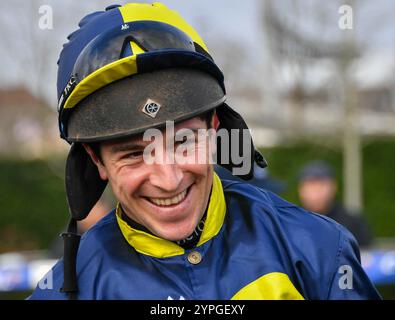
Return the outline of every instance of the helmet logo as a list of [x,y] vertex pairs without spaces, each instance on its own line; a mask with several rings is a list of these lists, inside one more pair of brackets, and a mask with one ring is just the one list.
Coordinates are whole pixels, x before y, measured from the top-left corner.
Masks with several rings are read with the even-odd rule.
[[69,96],[76,86],[77,84],[77,79],[75,75],[72,75],[69,80],[64,89],[59,99],[58,104],[58,111],[60,111],[62,109],[63,105]]
[[155,118],[161,106],[160,104],[150,99],[148,99],[145,104],[143,108],[142,107],[142,112],[149,116],[153,118]]
[[129,25],[128,24],[124,24],[121,26],[121,30],[125,30],[129,29]]

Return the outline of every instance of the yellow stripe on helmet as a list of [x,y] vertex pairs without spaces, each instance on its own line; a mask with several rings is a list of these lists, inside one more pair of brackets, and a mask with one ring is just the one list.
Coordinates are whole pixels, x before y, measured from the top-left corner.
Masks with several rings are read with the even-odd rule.
[[75,105],[90,94],[110,83],[123,78],[137,73],[137,66],[136,59],[137,55],[132,55],[113,62],[95,71],[82,80],[75,88],[70,95],[65,103],[64,107],[65,109],[74,107]]
[[156,2],[152,4],[130,3],[118,8],[122,16],[125,24],[126,23],[146,20],[160,22],[169,24],[181,30],[187,34],[193,41],[197,43],[208,52],[209,52],[207,47],[195,29],[191,26],[181,17],[177,11],[171,10],[167,8],[167,6],[159,2]]
[[[89,75],[76,85],[75,89],[71,93],[64,105],[65,110],[72,108],[83,99],[97,90],[115,81],[138,73],[136,59],[139,54],[143,54],[144,50],[135,43],[130,41],[133,56],[123,58],[100,68]],[[175,27],[186,33],[192,40],[198,44],[208,52],[207,47],[197,32],[175,11],[169,9],[163,4],[157,2],[152,4],[130,3],[118,8],[120,10],[124,23],[128,23],[136,21],[141,21],[145,20],[166,23]]]

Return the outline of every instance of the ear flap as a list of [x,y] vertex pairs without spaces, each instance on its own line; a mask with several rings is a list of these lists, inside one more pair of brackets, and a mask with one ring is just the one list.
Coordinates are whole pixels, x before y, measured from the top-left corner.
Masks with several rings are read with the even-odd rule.
[[66,164],[66,179],[65,177],[67,199],[71,217],[76,220],[82,220],[87,217],[88,214],[100,198],[108,182],[101,179],[97,168],[84,148],[82,144],[78,143],[73,143],[69,152]]
[[[254,162],[256,162],[259,167],[264,168],[268,165],[261,153],[255,149],[250,132],[247,125],[241,116],[226,104],[225,103],[215,109],[220,122],[218,130],[224,129],[228,131],[229,141],[229,147],[228,154],[222,153],[221,142],[220,134],[217,138],[217,164],[227,169],[237,176],[245,180],[249,180],[253,178]],[[239,129],[233,133],[232,133],[231,129]],[[242,160],[242,163],[234,163],[238,160]],[[247,170],[240,170],[243,166]],[[246,160],[249,163],[245,163]]]

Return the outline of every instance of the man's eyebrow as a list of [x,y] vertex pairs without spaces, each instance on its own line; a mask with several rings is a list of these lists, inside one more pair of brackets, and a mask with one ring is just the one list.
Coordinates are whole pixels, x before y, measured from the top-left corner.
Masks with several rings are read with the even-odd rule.
[[122,144],[111,146],[110,151],[111,153],[115,153],[120,152],[129,151],[143,148],[145,146],[142,142],[141,144],[137,143],[125,143],[127,144]]
[[192,131],[192,134],[198,134],[198,130],[202,130],[201,129],[189,128],[184,128],[177,130],[175,134],[176,137],[182,135],[184,136],[190,134]]
[[[130,142],[132,143],[127,143],[116,145],[110,147],[110,152],[113,153],[128,151],[144,148],[146,146],[146,142],[134,143]],[[201,128],[183,128],[176,131],[175,136],[183,135],[187,135],[191,133],[195,135],[198,134],[198,130],[201,130]]]

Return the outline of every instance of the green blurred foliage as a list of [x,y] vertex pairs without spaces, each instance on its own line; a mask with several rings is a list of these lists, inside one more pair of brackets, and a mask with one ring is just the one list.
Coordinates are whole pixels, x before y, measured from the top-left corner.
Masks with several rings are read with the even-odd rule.
[[[395,139],[384,139],[363,141],[363,190],[364,214],[372,229],[376,237],[395,237],[395,231]],[[342,187],[343,181],[342,170],[342,153],[341,146],[336,147],[325,145],[299,143],[290,146],[262,149],[262,151],[269,163],[269,169],[271,176],[279,179],[286,183],[287,187],[282,196],[289,201],[300,205],[297,190],[299,170],[309,161],[319,159],[327,161],[334,167],[339,187],[338,196],[338,200],[342,201]]]
[[0,162],[0,206],[1,210],[0,219],[0,252],[19,250],[42,249],[47,248],[63,229],[67,221],[68,212],[64,190],[63,173],[63,159],[60,167],[62,172],[54,172],[53,162],[47,162],[42,160],[28,161],[20,160],[2,159]]

